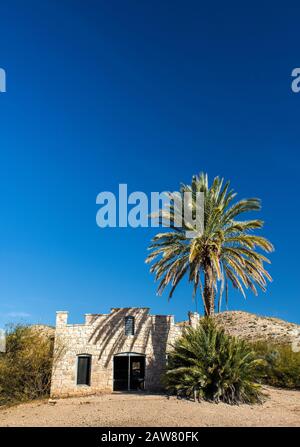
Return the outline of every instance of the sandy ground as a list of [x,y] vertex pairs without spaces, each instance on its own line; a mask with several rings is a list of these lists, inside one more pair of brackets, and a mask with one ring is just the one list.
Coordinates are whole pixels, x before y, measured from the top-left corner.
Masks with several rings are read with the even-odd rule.
[[0,426],[151,426],[300,426],[300,391],[290,391],[266,388],[269,398],[263,405],[252,405],[231,406],[224,404],[196,403],[158,395],[117,394],[61,399],[52,404],[45,400],[20,405],[0,410]]

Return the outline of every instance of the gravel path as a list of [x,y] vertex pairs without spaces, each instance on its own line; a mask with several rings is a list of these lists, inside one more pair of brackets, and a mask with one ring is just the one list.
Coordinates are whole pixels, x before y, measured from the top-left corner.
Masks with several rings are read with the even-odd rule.
[[114,394],[71,398],[57,400],[55,404],[51,404],[44,400],[1,409],[0,414],[0,426],[300,426],[300,391],[290,391],[266,388],[269,398],[263,405],[248,406],[250,405],[232,406],[224,404],[196,403],[177,399],[173,397],[169,399],[161,395]]

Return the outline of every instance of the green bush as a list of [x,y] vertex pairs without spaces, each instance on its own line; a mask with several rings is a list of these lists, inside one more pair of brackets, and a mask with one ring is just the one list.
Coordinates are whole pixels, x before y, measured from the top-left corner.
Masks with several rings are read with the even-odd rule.
[[291,389],[300,389],[300,352],[293,352],[293,351],[290,345],[278,345],[264,341],[261,341],[254,344],[254,348],[259,356],[265,361],[264,365],[261,369],[262,375],[262,379],[264,383],[272,386]]
[[8,330],[6,341],[6,352],[0,354],[0,405],[9,404],[33,399],[49,395],[53,354],[53,338],[42,332],[30,327],[21,325],[17,325]]
[[168,357],[168,363],[164,381],[168,391],[190,398],[207,400],[215,402],[221,401],[229,404],[248,403],[259,403],[265,400],[258,383],[260,372],[259,366],[264,362],[257,357],[254,350],[245,341],[226,335],[223,329],[217,327],[213,320],[204,317],[196,329],[190,327],[186,328],[182,337],[176,341]]

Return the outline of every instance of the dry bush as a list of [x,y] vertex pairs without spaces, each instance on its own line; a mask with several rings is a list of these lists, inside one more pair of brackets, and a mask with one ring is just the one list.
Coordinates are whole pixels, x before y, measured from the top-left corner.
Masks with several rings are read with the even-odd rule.
[[292,347],[286,344],[276,344],[265,341],[255,342],[253,346],[258,355],[264,360],[264,365],[262,369],[263,382],[272,386],[291,389],[300,389],[300,352],[293,352]]
[[6,342],[6,352],[0,354],[0,405],[9,404],[48,396],[50,392],[51,374],[53,362],[54,338],[51,334],[26,325],[16,325],[8,328]]

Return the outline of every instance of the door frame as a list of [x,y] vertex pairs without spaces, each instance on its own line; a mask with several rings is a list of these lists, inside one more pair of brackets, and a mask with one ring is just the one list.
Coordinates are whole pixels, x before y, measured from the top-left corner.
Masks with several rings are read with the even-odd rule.
[[123,390],[126,392],[127,391],[131,391],[130,386],[130,361],[131,357],[143,357],[144,359],[144,378],[146,374],[146,355],[142,353],[134,352],[123,352],[121,353],[115,354],[113,357],[113,366],[112,370],[113,376],[113,392],[114,390],[114,380],[115,382],[114,374],[115,372],[114,367],[114,361],[115,357],[128,357],[128,362],[127,381],[127,390]]

